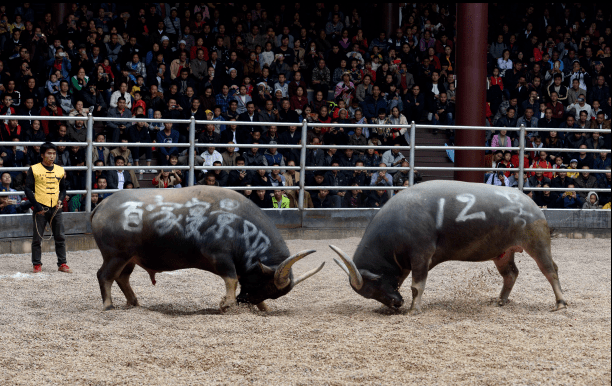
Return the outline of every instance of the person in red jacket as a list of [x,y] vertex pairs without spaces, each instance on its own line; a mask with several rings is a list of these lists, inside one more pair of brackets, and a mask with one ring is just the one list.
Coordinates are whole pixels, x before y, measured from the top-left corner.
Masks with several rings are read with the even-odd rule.
[[[550,169],[552,170],[553,168],[551,164],[547,159],[548,155],[545,151],[540,151],[539,154],[539,158],[534,160],[533,165],[532,163],[531,168],[536,169]],[[543,176],[548,179],[552,180],[553,176],[553,172],[552,171],[550,172],[544,172]],[[530,176],[534,176],[536,172],[532,172],[531,171]]]
[[[47,97],[47,105],[41,109],[41,116],[63,116],[62,108],[58,107],[55,97],[52,94]],[[60,121],[52,120],[42,120],[42,124],[43,130],[45,135],[53,134],[57,133],[59,126]]]

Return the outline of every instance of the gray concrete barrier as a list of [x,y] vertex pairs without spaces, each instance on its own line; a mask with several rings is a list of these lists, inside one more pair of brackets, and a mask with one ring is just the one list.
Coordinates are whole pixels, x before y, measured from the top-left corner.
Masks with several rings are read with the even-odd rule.
[[[364,209],[362,210],[339,210],[335,211],[319,210],[308,210],[301,212],[297,210],[270,210],[264,211],[280,231],[285,240],[298,239],[314,240],[347,238],[352,237],[361,237],[372,218],[376,215],[377,211]],[[610,238],[611,230],[611,210],[559,210],[549,209],[543,211],[555,236],[570,238]],[[32,215],[12,215],[0,217],[0,254],[13,253],[31,253],[31,239],[33,232]],[[97,247],[91,233],[91,227],[88,214],[83,212],[64,213],[65,232],[67,236],[67,246],[69,251],[93,249]],[[50,252],[54,250],[53,239],[43,242],[43,252]],[[47,232],[45,238],[51,233]]]

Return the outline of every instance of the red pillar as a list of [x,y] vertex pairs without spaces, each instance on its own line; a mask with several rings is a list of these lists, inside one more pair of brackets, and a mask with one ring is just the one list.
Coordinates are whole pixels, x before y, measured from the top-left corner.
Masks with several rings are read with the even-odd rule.
[[[485,121],[486,85],[486,58],[488,23],[488,3],[458,3],[457,8],[457,40],[456,63],[457,70],[456,125],[461,126],[483,126]],[[484,167],[484,151],[455,151],[455,167]],[[485,131],[457,130],[455,134],[455,145],[460,146],[485,146]],[[454,180],[482,183],[484,178],[484,172],[462,171],[455,171]]]
[[[52,6],[52,19],[55,24],[56,27],[64,23],[64,19],[68,14],[69,7],[73,3],[53,3]],[[49,43],[50,45],[54,42],[50,41]]]
[[[400,3],[382,3],[382,9],[383,17],[382,24],[387,35],[387,39],[395,35],[395,31],[399,26],[399,21]],[[378,31],[375,36],[378,37]]]

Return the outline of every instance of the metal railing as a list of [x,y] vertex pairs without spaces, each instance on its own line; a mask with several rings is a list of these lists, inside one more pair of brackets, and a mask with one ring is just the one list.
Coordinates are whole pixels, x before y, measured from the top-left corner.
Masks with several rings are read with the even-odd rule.
[[[524,176],[526,172],[557,172],[553,169],[524,167],[525,152],[549,151],[567,153],[585,152],[589,153],[610,152],[610,149],[526,148],[525,139],[527,131],[525,127],[504,127],[503,131],[519,131],[519,146],[494,148],[483,146],[416,146],[416,129],[485,130],[495,130],[499,128],[486,127],[431,125],[417,125],[413,122],[408,125],[397,125],[317,123],[308,123],[305,119],[302,123],[274,122],[212,121],[189,119],[112,118],[106,117],[95,117],[90,113],[86,118],[82,116],[10,116],[10,120],[54,120],[67,121],[86,120],[87,142],[56,142],[55,145],[86,147],[85,156],[86,166],[69,166],[64,168],[68,171],[86,170],[86,190],[69,190],[67,194],[86,194],[86,212],[91,212],[91,193],[113,193],[119,189],[93,189],[92,178],[95,170],[142,170],[144,166],[93,166],[93,146],[116,147],[122,146],[133,147],[176,147],[188,149],[188,166],[167,166],[155,165],[156,170],[188,170],[187,186],[195,185],[196,170],[252,170],[271,169],[273,165],[265,166],[195,166],[196,149],[205,147],[226,148],[231,146],[227,143],[195,143],[196,125],[217,125],[296,127],[301,128],[301,144],[294,145],[280,144],[236,144],[232,147],[243,148],[255,148],[300,149],[300,166],[282,166],[278,169],[300,171],[298,186],[248,186],[226,187],[233,190],[299,190],[298,209],[304,210],[304,192],[308,190],[383,190],[394,191],[406,189],[414,185],[414,171],[419,170],[441,171],[446,170],[492,172],[492,167],[415,167],[415,154],[417,150],[455,150],[459,151],[474,150],[498,150],[519,151],[519,167],[502,169],[506,172],[519,172],[518,187],[521,191],[567,191],[567,188],[546,188],[524,187]],[[155,142],[133,143],[93,142],[94,129],[93,124],[97,122],[137,122],[189,124],[189,137],[187,143],[159,143]],[[410,143],[406,146],[313,145],[307,144],[307,132],[310,127],[374,128],[392,128],[409,130]],[[367,150],[373,148],[380,150],[392,149],[409,152],[409,167],[363,167],[306,166],[307,151],[315,149],[337,149]],[[306,186],[306,173],[316,170],[360,171],[408,171],[409,187],[401,186]],[[559,129],[537,128],[537,131],[586,132],[599,132],[610,135],[612,130],[594,129]],[[28,167],[1,167],[0,171],[27,171]],[[606,189],[595,188],[591,189],[572,188],[573,191],[610,191]],[[13,195],[25,195],[21,190],[16,192],[0,192],[0,196]],[[44,142],[20,142],[20,146],[33,146],[40,145]],[[0,146],[15,146],[15,142],[0,142]],[[609,173],[609,170],[589,170],[590,173]]]

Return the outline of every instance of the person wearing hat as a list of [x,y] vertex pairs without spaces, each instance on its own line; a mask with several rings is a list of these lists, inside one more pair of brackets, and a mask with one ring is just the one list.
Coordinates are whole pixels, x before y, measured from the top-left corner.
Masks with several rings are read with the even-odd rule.
[[55,244],[55,249],[58,260],[58,271],[68,273],[72,272],[66,263],[66,252],[64,230],[62,214],[62,203],[66,195],[66,173],[62,167],[54,164],[57,153],[57,147],[50,142],[46,142],[41,146],[40,151],[42,158],[41,162],[31,166],[26,174],[25,192],[28,199],[34,208],[33,219],[34,227],[32,245],[32,257],[33,269],[35,273],[42,272],[41,251],[41,241],[46,225],[50,222]]
[[178,16],[178,11],[176,7],[171,7],[169,15],[164,19],[165,31],[170,40],[176,42],[181,36],[181,22]]

